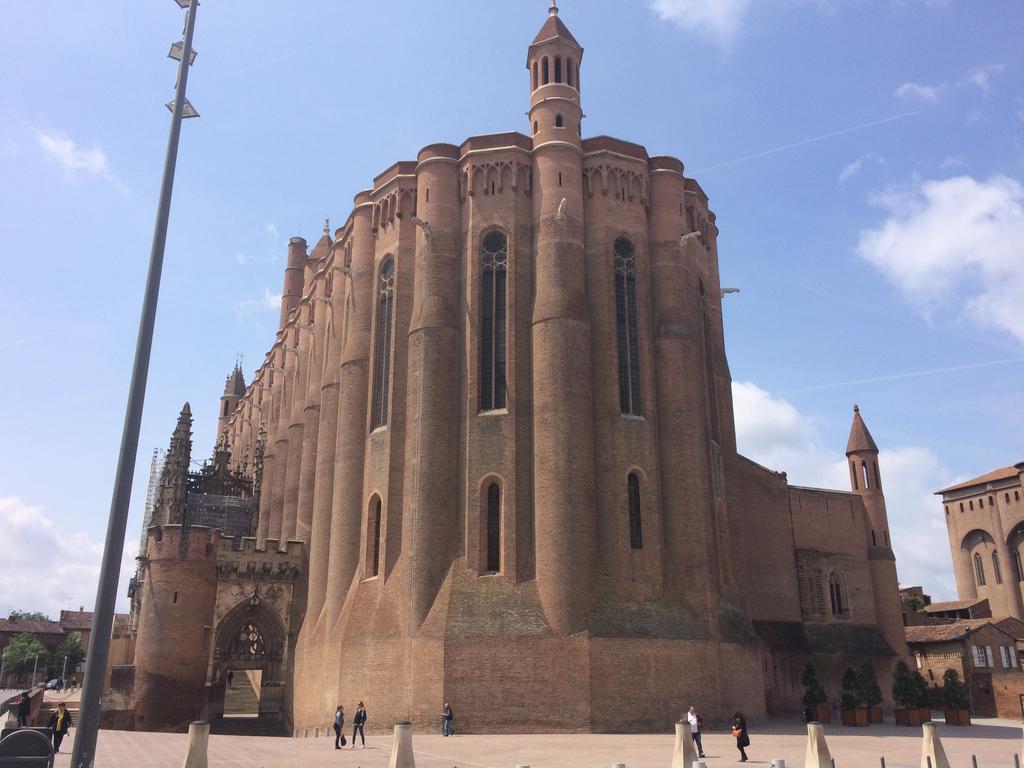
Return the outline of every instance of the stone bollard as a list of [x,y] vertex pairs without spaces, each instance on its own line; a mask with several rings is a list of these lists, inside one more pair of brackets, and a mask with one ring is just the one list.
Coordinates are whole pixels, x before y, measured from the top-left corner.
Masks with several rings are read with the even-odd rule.
[[671,768],[687,768],[695,764],[698,759],[697,752],[692,738],[689,723],[677,722],[675,725],[675,741]]
[[519,764],[521,765],[517,765],[516,768],[530,768],[530,766],[529,765]]
[[936,724],[932,722],[927,722],[922,724],[923,733],[921,763],[922,768],[928,768],[930,763],[930,768],[950,768],[950,764],[937,732]]
[[784,760],[780,759],[776,759],[772,761],[771,768],[786,768]]
[[400,721],[395,724],[392,750],[388,768],[415,768],[415,763],[412,746],[413,725],[408,721]]
[[208,764],[207,752],[208,750],[209,726],[208,722],[197,721],[189,724],[188,733],[188,745],[182,768],[207,768]]
[[824,728],[822,723],[814,721],[807,724],[808,740],[805,761],[805,768],[832,768],[833,764],[832,759],[824,734]]
[[699,760],[692,763],[692,768],[707,768],[707,763],[702,760]]
[[624,763],[616,763],[612,765],[612,768],[626,768]]

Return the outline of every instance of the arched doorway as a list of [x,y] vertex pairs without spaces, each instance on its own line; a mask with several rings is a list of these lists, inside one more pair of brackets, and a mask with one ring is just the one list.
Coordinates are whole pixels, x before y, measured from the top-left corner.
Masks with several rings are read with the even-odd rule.
[[263,604],[257,587],[247,599],[241,601],[229,610],[217,625],[211,680],[211,717],[214,729],[220,732],[269,733],[280,732],[283,723],[282,707],[286,673],[286,636],[283,622],[275,611]]

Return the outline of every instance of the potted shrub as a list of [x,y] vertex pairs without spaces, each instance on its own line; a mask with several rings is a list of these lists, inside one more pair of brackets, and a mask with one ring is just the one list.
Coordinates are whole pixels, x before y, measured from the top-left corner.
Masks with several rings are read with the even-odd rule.
[[881,724],[883,720],[881,704],[883,699],[881,690],[877,680],[876,670],[870,661],[866,661],[859,670],[860,686],[860,700],[867,708],[868,720],[869,724]]
[[918,710],[918,716],[921,723],[931,721],[931,712],[929,698],[928,686],[927,682],[920,672],[914,671],[912,674],[912,683],[914,696],[913,701]]
[[813,663],[808,662],[803,672],[801,681],[805,688],[802,700],[805,709],[809,711],[811,720],[826,723],[831,723],[831,714],[827,702],[827,695],[817,676]]
[[917,693],[913,676],[906,662],[901,660],[896,664],[893,681],[892,694],[896,707],[894,712],[896,723],[900,725],[915,726],[921,724],[920,711],[917,706]]
[[868,726],[868,716],[867,709],[862,706],[861,694],[862,688],[861,678],[854,669],[848,668],[844,673],[841,684],[842,691],[840,699],[842,724],[846,726]]
[[944,712],[946,724],[955,725],[971,725],[968,695],[966,685],[960,681],[958,672],[954,669],[947,669],[943,676],[945,708]]

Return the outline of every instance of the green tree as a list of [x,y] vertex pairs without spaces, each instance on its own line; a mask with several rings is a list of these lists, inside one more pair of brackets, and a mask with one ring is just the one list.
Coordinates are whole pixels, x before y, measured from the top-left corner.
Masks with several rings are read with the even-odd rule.
[[53,663],[57,670],[65,669],[64,662],[65,656],[67,659],[66,670],[72,672],[78,668],[81,663],[85,660],[86,654],[80,643],[80,635],[77,633],[71,633],[66,638],[54,656]]
[[899,661],[895,667],[892,692],[894,701],[903,708],[908,708],[916,706],[916,697],[913,677],[907,664],[903,661]]
[[10,621],[48,621],[50,620],[49,616],[41,612],[35,611],[31,612],[16,610],[10,612]]
[[805,689],[802,699],[804,705],[809,707],[826,703],[827,699],[826,693],[817,676],[813,663],[808,662],[802,674],[801,681]]
[[[45,648],[36,638],[26,633],[22,633],[13,636],[4,650],[7,668],[12,674],[19,675],[31,674],[34,667],[38,670],[45,670],[48,659],[48,654]],[[38,665],[35,663],[38,656]]]
[[863,704],[869,707],[877,707],[882,703],[883,697],[877,678],[876,671],[873,665],[870,661],[865,661],[859,670],[859,697]]
[[905,603],[915,612],[919,612],[926,606],[924,601],[919,595],[911,595],[905,599]]
[[863,703],[860,697],[862,684],[860,676],[857,671],[852,668],[848,668],[843,675],[841,683],[841,694],[840,698],[841,706],[845,709],[856,709]]
[[954,669],[947,669],[943,676],[945,705],[948,709],[965,710],[969,709],[969,699],[966,685],[960,681],[958,672]]
[[915,706],[922,709],[929,708],[928,683],[922,675],[918,671],[914,671],[911,676],[913,697],[911,706]]

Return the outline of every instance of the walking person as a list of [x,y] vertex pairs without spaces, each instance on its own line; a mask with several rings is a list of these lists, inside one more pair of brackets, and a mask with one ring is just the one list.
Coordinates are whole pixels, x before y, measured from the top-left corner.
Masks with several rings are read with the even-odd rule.
[[19,728],[27,727],[29,718],[31,713],[31,701],[29,691],[24,691],[21,696],[19,701],[17,713],[17,722]]
[[364,726],[367,720],[367,713],[363,702],[360,700],[353,719],[353,731],[351,748],[355,749],[356,736],[358,732],[361,740],[361,748],[365,749],[365,743]]
[[233,680],[233,671],[229,668],[226,673],[226,678],[227,688],[231,688]]
[[64,702],[60,702],[57,709],[50,718],[49,726],[52,730],[52,736],[54,752],[59,754],[61,744],[70,727],[73,725],[70,713],[66,710],[66,706]]
[[697,749],[699,757],[705,757],[702,746],[701,737],[701,732],[703,725],[703,720],[700,714],[697,713],[694,706],[690,706],[687,714],[687,718],[690,728],[692,739]]
[[335,733],[335,749],[340,749],[346,744],[346,740],[343,734],[344,718],[344,710],[343,705],[339,704],[337,707],[333,728]]
[[449,703],[445,702],[442,716],[443,720],[443,736],[447,737],[453,734],[451,723],[453,718],[453,710]]
[[741,754],[740,763],[749,760],[745,750],[750,744],[746,721],[742,713],[737,712],[734,716],[732,723],[732,734],[736,739],[737,748]]

